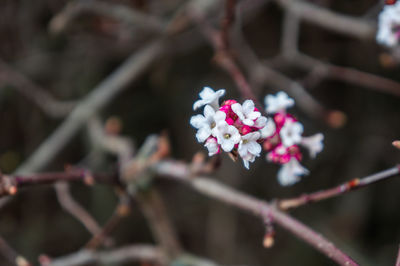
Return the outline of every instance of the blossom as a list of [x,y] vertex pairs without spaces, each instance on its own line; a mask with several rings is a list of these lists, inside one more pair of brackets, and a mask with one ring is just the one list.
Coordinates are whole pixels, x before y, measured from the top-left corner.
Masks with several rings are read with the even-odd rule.
[[294,105],[294,101],[293,99],[288,97],[288,96],[285,92],[281,91],[276,94],[276,96],[272,95],[267,95],[265,98],[266,112],[272,114],[282,111],[284,111],[288,108],[293,106]]
[[243,163],[246,169],[249,169],[249,163],[253,163],[255,160],[256,156],[252,154],[249,152],[243,156],[241,156],[243,161]]
[[283,145],[287,147],[291,146],[300,142],[302,138],[303,129],[303,125],[299,122],[298,122],[291,120],[287,120],[279,132]]
[[258,132],[252,132],[245,135],[242,135],[239,143],[238,150],[239,155],[243,157],[247,155],[248,153],[252,154],[258,157],[262,149],[260,144],[256,142],[260,137],[260,133]]
[[314,135],[307,137],[303,137],[301,140],[301,145],[302,145],[308,149],[310,154],[310,157],[315,158],[318,153],[322,151],[323,147],[323,142],[324,137],[322,133],[318,133]]
[[[204,109],[204,116],[200,114],[191,117],[190,122],[190,124],[198,130],[196,134],[196,139],[197,137],[198,142],[202,143],[203,142],[212,134],[212,129],[216,126],[216,122],[215,120],[216,116],[216,112],[214,110],[210,105],[206,105]],[[220,114],[216,117],[221,120],[221,114]]]
[[219,98],[225,94],[225,90],[223,89],[216,91],[215,91],[209,87],[204,87],[202,91],[199,94],[199,95],[201,99],[196,101],[193,106],[193,110],[195,110],[201,107],[201,106],[208,105],[208,104],[216,110],[219,108]]
[[398,0],[395,4],[391,5],[386,5],[382,11],[379,15],[378,24],[378,29],[376,37],[377,42],[381,44],[389,47],[393,47],[399,44],[400,40],[400,3]]
[[220,144],[222,148],[225,152],[231,152],[235,145],[239,143],[241,139],[241,136],[237,128],[231,125],[224,121],[220,121],[217,125],[213,130],[213,135],[215,135],[217,139],[218,144]]
[[252,100],[246,100],[242,105],[238,103],[235,103],[231,105],[231,107],[234,113],[241,119],[243,124],[250,126],[254,126],[254,120],[255,120],[261,116],[261,112],[256,111],[254,103]]
[[208,155],[211,156],[212,156],[219,153],[220,151],[219,144],[218,146],[217,139],[214,137],[209,137],[206,141],[205,145],[204,145],[208,150]]
[[293,158],[287,163],[282,165],[281,169],[278,172],[278,180],[281,185],[284,186],[292,185],[300,180],[300,176],[306,175],[310,172],[309,171],[301,165],[297,159]]

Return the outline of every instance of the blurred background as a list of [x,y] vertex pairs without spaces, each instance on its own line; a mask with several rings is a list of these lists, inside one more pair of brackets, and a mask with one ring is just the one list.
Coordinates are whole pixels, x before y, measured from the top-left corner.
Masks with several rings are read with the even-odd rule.
[[[106,1],[0,0],[0,168],[2,173],[11,174],[52,134],[74,108],[130,56],[146,53],[156,40],[167,39],[150,62],[96,113],[103,121],[116,116],[122,123],[122,134],[132,139],[138,148],[149,134],[167,131],[172,145],[172,158],[189,162],[195,153],[205,149],[195,140],[195,131],[189,124],[193,104],[203,86],[226,89],[225,99],[243,99],[230,75],[217,65],[213,48],[196,22],[178,20],[177,33],[164,34],[162,26],[185,10],[188,0],[112,0]],[[241,32],[243,38],[261,63],[303,86],[304,90],[325,110],[342,111],[340,125],[332,127],[324,116],[312,115],[303,107],[297,105],[290,110],[304,125],[306,135],[322,132],[325,136],[324,149],[313,161],[306,154],[302,164],[310,170],[310,175],[294,186],[281,188],[276,179],[278,166],[265,161],[264,155],[246,170],[240,162],[235,163],[223,154],[221,166],[212,178],[264,200],[291,197],[329,187],[392,167],[399,162],[400,152],[390,144],[400,137],[400,84],[387,91],[361,83],[344,81],[340,78],[321,78],[317,68],[298,67],[295,63],[280,58],[285,17],[291,14],[277,1],[238,1],[233,29]],[[158,180],[156,184],[164,199],[170,217],[185,250],[211,259],[223,265],[336,265],[323,255],[277,226],[275,246],[266,250],[262,245],[264,228],[260,220],[242,211],[207,198],[182,184],[167,180]],[[400,239],[400,178],[391,179],[342,196],[299,208],[291,212],[295,217],[330,239],[363,265],[394,265]],[[57,257],[79,250],[90,238],[90,233],[73,217],[61,208],[53,187],[49,185],[24,190],[1,208],[0,233],[9,244],[34,263],[41,254]],[[299,22],[298,50],[323,62],[368,72],[400,83],[400,69],[390,50],[376,44],[374,36],[353,36],[330,30],[306,20]],[[79,164],[95,171],[108,171],[114,168],[116,159],[112,156],[101,154],[94,159],[87,156],[94,148],[84,124],[41,171],[63,171],[66,164]],[[102,226],[113,212],[118,200],[112,187],[98,184],[90,187],[74,182],[70,187],[73,195]],[[315,0],[304,2],[344,15],[367,21],[373,30],[382,4],[372,0]],[[116,246],[137,243],[155,243],[144,216],[134,203],[131,214],[125,218],[112,234]],[[224,1],[205,1],[209,6],[203,18],[217,30],[224,13]],[[258,99],[262,102],[265,95],[281,90],[273,82],[254,85]],[[141,21],[130,17],[126,10],[138,12],[147,18]],[[239,66],[251,81],[253,73],[240,61]],[[244,54],[232,44],[232,55],[239,57]],[[11,265],[4,258],[0,258],[0,265]]]

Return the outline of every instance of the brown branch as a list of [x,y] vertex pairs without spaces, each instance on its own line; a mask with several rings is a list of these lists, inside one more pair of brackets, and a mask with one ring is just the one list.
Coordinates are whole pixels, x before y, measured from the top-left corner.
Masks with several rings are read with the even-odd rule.
[[128,195],[123,191],[119,191],[119,202],[115,210],[112,215],[98,233],[92,237],[92,239],[86,244],[86,248],[93,250],[97,249],[101,244],[106,243],[107,237],[117,226],[130,212],[130,199]]
[[54,187],[55,187],[57,197],[60,204],[63,209],[68,212],[84,225],[89,232],[93,235],[98,234],[101,230],[101,229],[97,222],[72,196],[69,189],[69,184],[65,182],[57,182]]
[[5,258],[13,265],[18,266],[28,266],[33,265],[29,262],[15,250],[1,237],[0,238],[0,252],[3,256]]
[[106,251],[97,252],[89,250],[82,250],[75,253],[54,259],[50,259],[50,261],[42,264],[42,266],[73,266],[86,265],[96,263],[98,263],[102,265],[119,264],[130,262],[151,262],[162,265],[166,265],[166,260],[165,256],[163,252],[160,248],[149,245],[144,245],[137,244],[135,245],[127,246],[112,250]]
[[114,184],[118,184],[118,176],[115,174],[90,174],[84,170],[75,170],[71,171],[52,173],[43,173],[27,175],[0,175],[0,197],[8,195],[13,195],[17,193],[20,188],[32,187],[33,186],[48,184],[53,184],[60,181],[67,181],[65,182],[78,181],[86,182],[88,181],[93,182]]
[[213,29],[204,18],[204,14],[194,9],[191,12],[192,18],[196,21],[198,26],[203,34],[212,46],[214,49],[215,55],[214,59],[217,64],[232,78],[236,85],[239,91],[243,98],[253,100],[260,111],[264,110],[261,104],[252,90],[245,76],[240,69],[236,63],[230,52],[225,49],[225,46],[221,37],[217,30]]
[[273,217],[274,222],[278,224],[293,234],[324,254],[329,258],[342,265],[359,265],[352,259],[339,249],[331,242],[299,221],[280,211],[270,204],[264,201],[242,193],[217,182],[208,178],[200,177],[194,177],[190,178],[190,170],[185,164],[174,161],[165,161],[157,164],[153,168],[159,175],[181,181],[185,183],[197,191],[205,195],[251,213],[259,217],[264,220],[266,215]]
[[329,189],[308,194],[301,195],[301,196],[296,198],[279,200],[278,203],[278,207],[283,210],[287,210],[289,209],[298,207],[312,202],[316,202],[338,196],[357,189],[373,184],[377,182],[385,180],[392,177],[398,176],[400,172],[400,166],[396,166],[391,168],[363,178],[359,179],[354,179],[338,186]]

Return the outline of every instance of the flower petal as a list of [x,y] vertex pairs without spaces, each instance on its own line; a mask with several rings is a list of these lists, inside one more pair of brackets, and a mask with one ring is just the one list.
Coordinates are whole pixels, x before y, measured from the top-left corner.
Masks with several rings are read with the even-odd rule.
[[211,135],[211,131],[210,129],[206,127],[203,127],[199,129],[196,134],[196,139],[197,137],[198,142],[202,143],[203,142]]
[[199,114],[198,115],[192,116],[190,120],[190,124],[194,127],[198,129],[202,127],[206,122],[206,118],[203,115]]

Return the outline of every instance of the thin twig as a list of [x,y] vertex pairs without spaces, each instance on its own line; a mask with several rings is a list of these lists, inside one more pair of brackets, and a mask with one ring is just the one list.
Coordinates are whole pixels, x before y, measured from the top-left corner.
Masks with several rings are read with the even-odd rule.
[[86,244],[86,248],[93,250],[97,249],[100,245],[104,243],[107,238],[110,234],[117,226],[122,220],[125,217],[129,214],[130,210],[130,198],[125,192],[121,191],[119,195],[119,202],[112,215],[98,233],[92,237],[92,239]]
[[270,214],[274,219],[275,222],[293,234],[324,254],[329,258],[342,265],[358,265],[355,261],[337,247],[331,242],[320,234],[314,231],[299,221],[280,211],[270,204],[264,201],[242,193],[217,182],[211,179],[202,177],[194,177],[190,178],[190,170],[185,164],[174,161],[165,161],[157,164],[153,168],[159,175],[184,182],[197,191],[205,195],[241,209],[251,213],[259,217],[264,220],[266,214]]
[[87,171],[83,170],[75,170],[71,171],[52,173],[44,173],[25,175],[0,175],[0,197],[8,195],[12,195],[16,194],[19,190],[21,188],[47,184],[53,184],[60,181],[64,181],[69,182],[73,181],[92,182],[118,184],[118,176],[115,174],[92,174]]
[[69,189],[69,184],[65,182],[58,182],[54,185],[56,192],[58,200],[63,209],[67,211],[85,226],[88,231],[93,235],[95,235],[102,231],[97,222],[72,196]]
[[301,196],[296,198],[279,200],[278,205],[279,209],[286,210],[298,207],[312,202],[316,202],[338,196],[351,191],[373,184],[377,182],[385,180],[392,177],[398,176],[400,172],[400,166],[396,166],[385,170],[365,177],[360,179],[354,179],[338,186],[329,189],[308,194],[301,195]]

